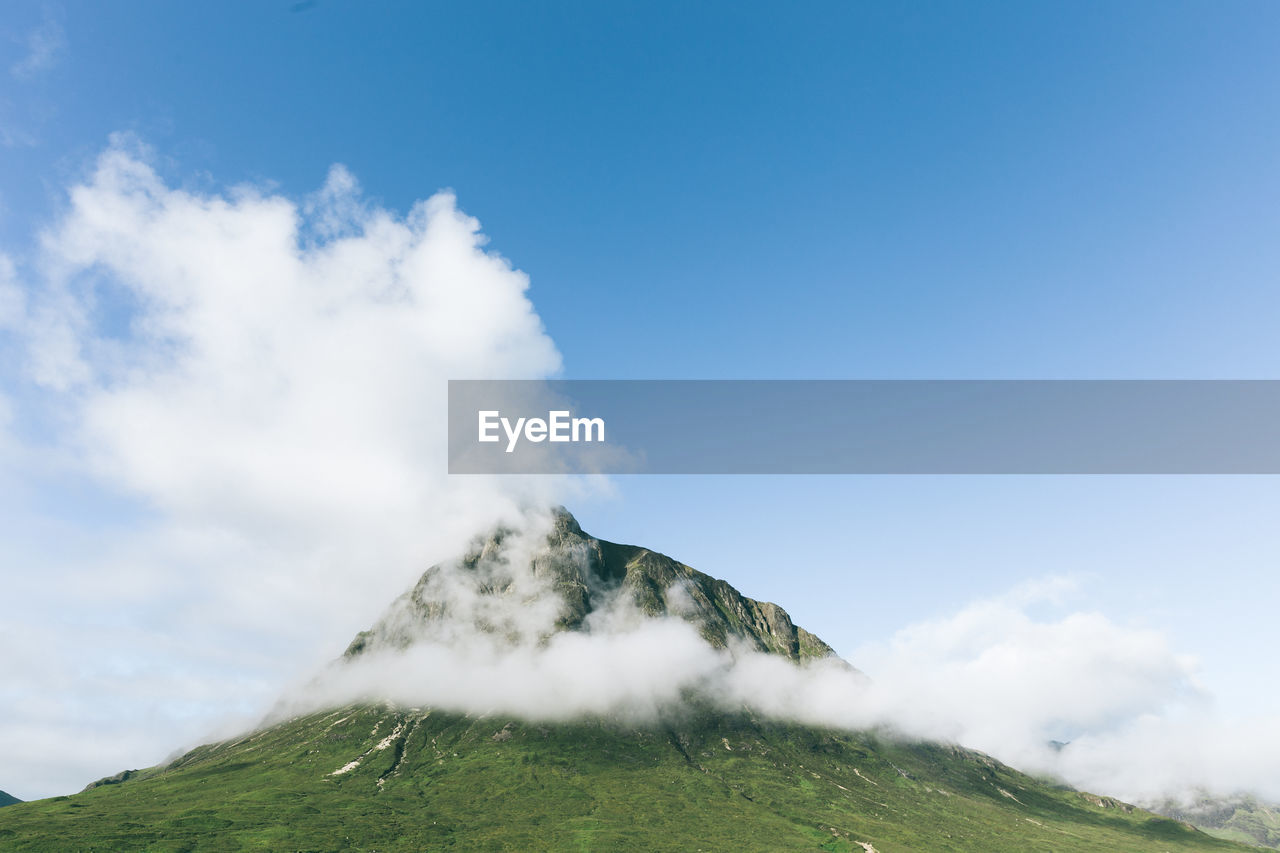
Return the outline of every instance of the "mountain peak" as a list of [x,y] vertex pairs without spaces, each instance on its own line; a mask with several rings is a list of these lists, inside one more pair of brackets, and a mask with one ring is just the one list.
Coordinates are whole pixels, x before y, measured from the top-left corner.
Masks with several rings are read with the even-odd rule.
[[[789,720],[729,691],[720,704],[680,690],[647,694],[642,680],[587,699],[557,675],[571,669],[593,683],[601,666],[614,678],[643,657],[649,673],[666,680],[680,664],[655,637],[706,642],[728,650],[713,663],[765,665],[748,673],[752,685],[770,696],[793,695],[792,682],[770,683],[792,661],[834,656],[825,643],[795,625],[780,607],[743,596],[727,584],[651,550],[592,538],[567,512],[556,510],[531,523],[481,536],[463,557],[433,567],[348,649],[346,659],[426,641],[459,644],[337,670],[391,677],[396,685],[422,680],[445,686],[444,692],[379,695],[377,691],[317,691],[323,702],[226,741],[200,746],[162,766],[119,773],[76,795],[3,808],[0,836],[5,849],[35,850],[144,848],[203,849],[216,836],[225,849],[272,847],[282,849],[635,849],[834,850],[917,850],[992,851],[1044,849],[1152,851],[1248,850],[1118,802],[1027,777],[982,754],[954,746]],[[508,641],[539,645],[560,669],[524,648],[497,655],[511,665],[495,668],[484,658]],[[644,710],[676,696],[693,698],[674,714],[650,716]],[[613,657],[619,638],[637,638],[636,655]],[[458,684],[476,692],[468,704],[449,691]],[[439,664],[424,680],[414,661]],[[605,655],[581,655],[584,646],[605,646]],[[818,663],[806,675],[839,670]]]
[[795,625],[783,607],[744,596],[733,586],[650,549],[590,537],[566,508],[556,507],[545,517],[521,530],[503,526],[475,540],[462,558],[431,566],[408,592],[398,598],[370,630],[359,633],[343,654],[348,660],[378,649],[405,648],[424,638],[438,638],[460,628],[475,628],[514,642],[540,642],[558,631],[592,631],[604,614],[623,605],[648,618],[677,617],[691,623],[713,648],[740,646],[798,661],[836,656],[831,647],[811,633]]

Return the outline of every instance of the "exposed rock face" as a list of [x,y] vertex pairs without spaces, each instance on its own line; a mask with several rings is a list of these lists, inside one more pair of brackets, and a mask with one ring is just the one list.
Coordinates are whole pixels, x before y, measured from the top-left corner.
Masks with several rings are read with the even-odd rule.
[[649,617],[674,616],[690,621],[713,647],[724,648],[734,641],[796,661],[833,656],[833,650],[821,639],[794,624],[785,610],[777,605],[748,598],[726,583],[648,549],[604,541],[585,534],[574,517],[561,507],[554,512],[544,541],[520,541],[517,533],[502,529],[475,543],[471,551],[458,561],[430,567],[411,590],[399,598],[369,631],[359,633],[344,654],[348,659],[379,648],[405,647],[421,636],[447,630],[450,620],[464,620],[488,632],[508,636],[513,640],[539,640],[558,630],[583,630],[590,616],[623,596]]

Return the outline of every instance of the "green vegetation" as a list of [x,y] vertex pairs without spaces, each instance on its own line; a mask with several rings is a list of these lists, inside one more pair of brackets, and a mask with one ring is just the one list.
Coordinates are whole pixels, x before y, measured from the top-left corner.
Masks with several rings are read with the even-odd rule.
[[0,791],[0,807],[11,805],[21,802],[19,799],[3,791]]
[[870,844],[877,851],[1100,851],[1203,851],[1248,849],[1126,805],[1037,781],[978,753],[938,744],[902,743],[880,735],[839,733],[736,716],[698,714],[661,726],[636,730],[607,721],[543,724],[415,710],[354,706],[288,721],[237,740],[198,748],[166,767],[145,770],[74,795],[16,805],[0,810],[0,849],[19,851],[231,851],[244,850],[371,851],[476,850],[865,851]]
[[1168,801],[1156,807],[1158,812],[1193,824],[1212,836],[1244,842],[1274,849],[1280,849],[1280,809],[1273,805],[1262,802],[1249,794],[1230,797],[1216,797],[1203,793],[1191,804]]

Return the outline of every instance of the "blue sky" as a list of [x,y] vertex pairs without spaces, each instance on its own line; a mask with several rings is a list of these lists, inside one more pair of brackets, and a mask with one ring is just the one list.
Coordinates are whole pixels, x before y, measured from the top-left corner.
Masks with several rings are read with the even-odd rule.
[[[1280,370],[1275,330],[1280,284],[1280,8],[1272,3],[867,4],[617,3],[362,4],[322,0],[314,3],[9,3],[0,17],[0,246],[24,276],[42,266],[38,237],[68,213],[67,188],[85,181],[114,133],[150,148],[149,161],[166,185],[215,194],[242,183],[291,199],[306,199],[340,162],[358,179],[368,203],[401,214],[442,187],[482,223],[490,247],[531,277],[529,296],[570,378],[1275,378]],[[1202,658],[1201,679],[1232,713],[1280,713],[1266,649],[1275,647],[1278,482],[1268,478],[652,478],[624,478],[572,507],[593,534],[650,545],[783,606],[846,654],[1030,580],[1063,574],[1081,579],[1062,607],[1099,610],[1118,623],[1167,632],[1176,650]],[[13,518],[50,517],[81,532],[146,524],[150,511],[110,487],[61,472],[8,499]],[[32,437],[55,421],[12,336],[0,341],[18,431]],[[97,308],[124,328],[135,305],[105,289]]]
[[[297,14],[285,3],[16,5],[6,16],[11,62],[23,51],[22,36],[49,15],[61,22],[71,49],[39,79],[9,82],[5,118],[38,143],[5,151],[3,234],[20,239],[56,202],[61,185],[118,130],[132,130],[160,150],[183,180],[274,181],[291,194],[313,189],[333,161],[348,164],[370,195],[397,209],[440,187],[453,187],[501,252],[533,276],[535,301],[573,376],[1268,376],[1276,367],[1268,320],[1275,306],[1277,72],[1272,39],[1279,14],[1271,4],[1035,4],[900,7],[892,4],[803,4],[799,9],[743,4],[382,4],[375,15],[358,4],[327,0]],[[667,346],[620,347],[656,336]]]

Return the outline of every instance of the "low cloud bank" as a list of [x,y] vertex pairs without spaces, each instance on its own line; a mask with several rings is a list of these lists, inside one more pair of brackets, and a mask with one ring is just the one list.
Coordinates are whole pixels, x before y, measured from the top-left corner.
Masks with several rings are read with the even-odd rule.
[[1264,720],[1240,729],[1214,717],[1208,695],[1197,686],[1195,660],[1174,653],[1161,633],[1118,625],[1100,614],[1068,611],[1062,604],[1074,585],[1060,579],[1024,586],[1004,596],[972,604],[950,617],[905,628],[886,643],[861,649],[852,662],[870,672],[870,679],[835,659],[801,664],[739,644],[714,649],[700,634],[698,622],[679,617],[680,586],[667,590],[668,616],[645,616],[624,588],[595,600],[605,602],[575,631],[556,631],[556,621],[563,611],[553,576],[537,570],[536,542],[546,529],[535,524],[504,559],[470,568],[454,563],[429,576],[420,598],[438,605],[427,619],[403,598],[374,629],[371,648],[336,664],[295,696],[283,713],[362,700],[386,700],[410,707],[427,706],[475,714],[508,714],[541,721],[603,714],[639,724],[676,712],[690,699],[727,710],[741,709],[803,723],[849,729],[879,728],[907,737],[949,741],[983,750],[1023,770],[1053,774],[1083,788],[1143,803],[1204,788],[1225,793],[1247,788],[1269,797],[1280,796],[1280,782],[1274,775],[1280,740]]
[[1053,774],[1078,787],[1140,803],[1154,803],[1166,797],[1189,800],[1199,788],[1221,795],[1248,790],[1273,800],[1280,799],[1280,717],[1230,718],[1217,711],[1212,694],[1201,685],[1197,659],[1177,652],[1161,631],[1120,624],[1097,612],[1075,610],[1069,605],[1083,591],[1071,580],[1056,578],[1021,586],[1002,596],[972,603],[950,616],[905,627],[886,643],[869,645],[855,651],[856,661],[870,672],[893,714],[909,732],[950,739],[987,752],[1024,771]]

